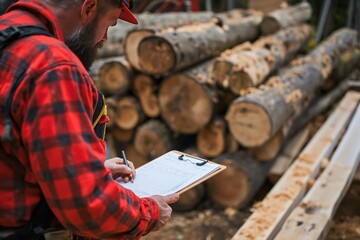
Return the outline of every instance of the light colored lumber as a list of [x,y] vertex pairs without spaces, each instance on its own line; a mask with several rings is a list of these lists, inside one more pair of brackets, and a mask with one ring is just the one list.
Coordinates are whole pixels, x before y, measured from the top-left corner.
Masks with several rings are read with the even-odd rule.
[[347,124],[350,120],[360,99],[360,93],[349,91],[334,111],[294,162],[279,181],[262,201],[254,207],[254,212],[236,233],[233,237],[232,240],[261,239],[271,239],[275,237],[284,221],[290,213],[298,204],[302,199],[305,194],[307,182],[318,174],[321,163],[323,159],[328,158],[333,151]]
[[358,165],[360,158],[360,144],[353,143],[359,143],[360,137],[360,106],[358,106],[355,115],[352,120],[349,127],[330,161],[330,163],[315,183],[315,184],[304,198],[301,203],[291,214],[285,222],[281,230],[275,239],[277,240],[316,239],[325,239],[330,226],[330,223],[342,199],[349,188]]
[[299,154],[303,147],[307,142],[309,138],[310,132],[310,125],[308,125],[305,127],[300,131],[289,141],[281,152],[281,153],[276,159],[274,163],[274,164],[270,170],[269,176],[268,176],[271,182],[276,183],[279,179],[289,167],[293,161],[297,156]]

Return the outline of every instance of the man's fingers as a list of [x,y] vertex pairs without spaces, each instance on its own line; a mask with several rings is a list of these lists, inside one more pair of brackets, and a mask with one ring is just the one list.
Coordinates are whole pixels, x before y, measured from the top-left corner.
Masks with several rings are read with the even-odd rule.
[[171,204],[177,202],[179,200],[180,196],[178,193],[173,193],[175,194],[169,194],[171,195],[164,196],[164,199],[167,204]]

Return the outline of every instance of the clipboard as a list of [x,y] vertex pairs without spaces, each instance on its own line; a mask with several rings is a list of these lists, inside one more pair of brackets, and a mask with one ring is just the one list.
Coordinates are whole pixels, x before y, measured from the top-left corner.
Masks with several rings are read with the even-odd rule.
[[187,154],[176,150],[172,150],[149,162],[137,169],[137,173],[134,183],[129,182],[125,184],[120,177],[117,181],[124,187],[131,190],[140,197],[149,197],[152,195],[167,195],[173,193],[177,193],[181,194],[203,182],[216,175],[226,169],[226,166],[204,159]]

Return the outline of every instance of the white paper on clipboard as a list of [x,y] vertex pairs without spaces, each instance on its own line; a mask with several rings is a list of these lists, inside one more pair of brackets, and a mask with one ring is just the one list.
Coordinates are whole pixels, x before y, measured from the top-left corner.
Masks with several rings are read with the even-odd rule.
[[136,170],[136,177],[133,184],[132,182],[125,183],[118,179],[119,183],[124,187],[131,190],[140,197],[148,197],[154,195],[161,195],[163,196],[177,192],[181,193],[193,187],[220,172],[226,168],[225,166],[203,159],[199,158],[177,151],[170,151],[142,166]]

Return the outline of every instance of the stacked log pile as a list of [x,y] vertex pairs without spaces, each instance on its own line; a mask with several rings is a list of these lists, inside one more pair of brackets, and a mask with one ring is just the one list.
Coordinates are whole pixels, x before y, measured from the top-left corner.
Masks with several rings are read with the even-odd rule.
[[[107,137],[112,146],[114,156],[118,150],[126,149],[128,158],[138,167],[172,149],[179,150],[227,165],[228,170],[182,195],[182,199],[174,208],[180,210],[189,210],[201,202],[207,194],[217,206],[243,208],[250,202],[266,178],[275,157],[279,152],[294,121],[305,109],[315,93],[328,79],[342,51],[357,44],[355,31],[343,29],[333,35],[312,52],[304,57],[291,61],[299,52],[303,51],[311,34],[309,26],[301,23],[287,27],[265,37],[260,37],[260,25],[263,19],[257,14],[245,14],[234,11],[204,22],[200,21],[182,26],[175,24],[163,27],[153,26],[145,26],[129,32],[125,38],[125,56],[98,60],[91,72],[99,87],[105,94],[111,120],[109,124]],[[294,22],[305,20],[301,18]]]

